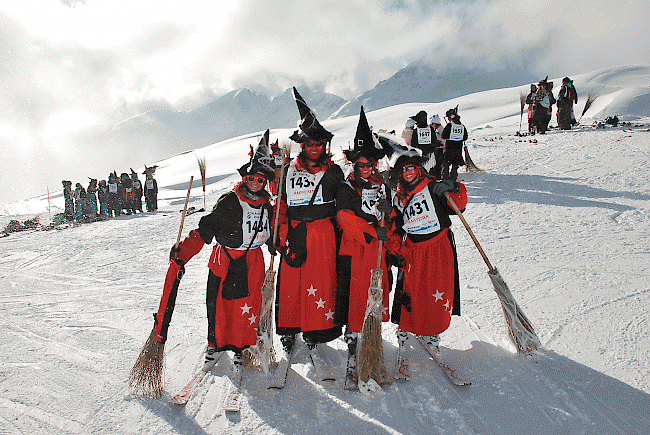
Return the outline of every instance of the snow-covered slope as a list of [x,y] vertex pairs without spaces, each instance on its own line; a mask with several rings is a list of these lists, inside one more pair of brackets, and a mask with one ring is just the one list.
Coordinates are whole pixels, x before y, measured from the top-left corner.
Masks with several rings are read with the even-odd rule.
[[[413,378],[409,383],[395,382],[374,398],[343,390],[344,343],[339,339],[329,344],[339,361],[337,382],[321,385],[314,377],[304,346],[300,344],[284,391],[266,390],[267,377],[254,367],[245,369],[243,406],[240,415],[218,413],[221,389],[229,370],[228,360],[221,363],[185,408],[168,403],[169,395],[157,400],[129,396],[126,378],[152,326],[151,313],[157,310],[170,247],[176,239],[182,205],[190,175],[199,176],[195,154],[207,157],[208,208],[238,179],[235,169],[247,159],[248,145],[257,143],[261,131],[161,161],[156,175],[161,188],[161,210],[62,230],[15,233],[0,239],[0,369],[0,433],[187,434],[248,433],[509,434],[647,434],[650,409],[650,308],[647,301],[650,294],[650,113],[631,125],[602,129],[590,128],[593,113],[612,110],[610,103],[629,108],[650,80],[648,70],[619,68],[574,78],[581,98],[575,112],[581,112],[588,91],[604,89],[578,129],[525,138],[512,136],[519,126],[519,93],[524,87],[482,92],[438,104],[394,106],[366,114],[374,128],[401,129],[406,118],[422,108],[436,114],[460,103],[461,118],[470,128],[469,153],[483,173],[460,173],[471,198],[465,215],[492,263],[498,267],[520,305],[536,327],[545,349],[535,358],[524,358],[512,353],[499,303],[481,258],[458,219],[452,220],[459,254],[463,313],[442,336],[442,355],[473,383],[470,387],[454,387],[414,340],[408,347]],[[182,281],[166,348],[166,390],[173,395],[198,367],[205,342],[205,287],[209,246],[190,261]],[[336,134],[332,148],[337,159],[354,135],[357,116],[323,123]],[[47,218],[47,199],[43,198],[26,203],[3,205],[2,227],[9,218],[32,217],[27,207]],[[396,348],[395,325],[384,324],[384,346],[388,363],[394,361]],[[192,191],[191,206],[204,206],[199,182]],[[184,235],[198,224],[200,212],[186,219]],[[271,138],[287,138],[293,129],[271,131]],[[60,211],[62,199],[52,198],[52,213]]]

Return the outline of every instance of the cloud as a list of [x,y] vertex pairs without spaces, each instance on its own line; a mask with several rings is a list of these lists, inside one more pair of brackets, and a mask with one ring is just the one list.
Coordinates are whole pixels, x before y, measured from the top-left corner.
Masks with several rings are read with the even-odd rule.
[[[369,89],[418,58],[443,68],[469,66],[498,70],[508,67],[545,76],[565,76],[619,64],[646,63],[650,56],[650,40],[644,35],[650,12],[646,2],[593,1],[469,0],[349,0],[344,2],[329,0],[285,0],[281,2],[201,1],[168,2],[120,0],[73,1],[27,0],[0,5],[0,125],[11,126],[13,133],[2,137],[7,145],[49,151],[42,155],[57,155],[57,149],[97,149],[103,133],[119,122],[152,109],[192,109],[238,87],[265,87],[274,95],[302,83],[349,99]],[[72,171],[77,161],[55,163],[62,172]],[[75,121],[56,129],[61,117],[73,114]],[[153,157],[155,144],[147,144],[143,159]]]

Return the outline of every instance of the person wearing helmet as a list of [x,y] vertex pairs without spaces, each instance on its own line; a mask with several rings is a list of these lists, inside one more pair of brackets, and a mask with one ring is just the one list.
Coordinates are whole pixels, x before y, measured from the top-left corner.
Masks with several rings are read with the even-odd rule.
[[62,180],[64,200],[65,200],[64,216],[66,220],[70,221],[74,219],[74,202],[73,193],[71,189],[71,181],[66,180]]
[[[206,302],[208,326],[207,341],[203,370],[209,371],[225,351],[234,351],[233,365],[237,372],[241,369],[243,350],[256,344],[263,285],[265,276],[264,259],[261,247],[265,243],[274,254],[270,238],[273,211],[269,202],[270,195],[265,189],[268,181],[275,179],[274,166],[270,163],[269,134],[267,129],[250,161],[238,169],[242,179],[231,190],[220,197],[211,213],[201,218],[197,229],[191,231],[181,243],[173,246],[170,252],[170,270],[179,272],[205,245],[217,241],[208,264],[209,271],[207,285]],[[165,339],[169,320],[164,313],[170,309],[162,303],[156,316],[156,330],[160,341]]]
[[442,133],[443,129],[441,124],[441,120],[438,114],[436,114],[430,117],[429,124],[432,130],[435,135],[435,147],[434,151],[436,164],[429,172],[438,180],[442,180],[442,169],[443,165],[445,141],[442,137]]
[[99,214],[102,216],[108,215],[108,188],[106,180],[100,180],[97,193],[98,199],[100,206]]
[[452,314],[460,316],[460,290],[457,257],[450,216],[455,213],[443,194],[448,193],[461,210],[467,206],[467,192],[464,184],[449,180],[435,181],[423,171],[421,156],[404,154],[397,158],[393,169],[399,176],[397,191],[393,204],[392,224],[393,234],[391,242],[402,244],[399,253],[404,260],[400,268],[402,276],[397,282],[392,312],[391,321],[399,325],[397,333],[400,350],[405,343],[408,333],[423,337],[431,345],[438,346],[440,340],[439,335],[449,327]]

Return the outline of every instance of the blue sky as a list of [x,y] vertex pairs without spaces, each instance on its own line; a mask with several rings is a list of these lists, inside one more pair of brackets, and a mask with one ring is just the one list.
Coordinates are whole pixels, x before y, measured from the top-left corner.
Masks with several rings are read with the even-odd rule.
[[[646,33],[650,7],[649,1],[465,1],[352,0],[340,1],[229,1],[65,0],[24,0],[0,2],[0,146],[4,152],[0,168],[0,202],[9,202],[60,189],[60,180],[78,178],[98,160],[110,159],[114,152],[93,148],[93,141],[115,124],[151,108],[192,109],[238,87],[264,86],[274,94],[301,83],[349,98],[364,92],[422,55],[439,65],[465,62],[495,68],[505,60],[520,59],[542,77],[571,75],[611,66],[649,62],[650,40]],[[129,161],[133,168],[150,162]],[[88,184],[85,176],[77,181]]]

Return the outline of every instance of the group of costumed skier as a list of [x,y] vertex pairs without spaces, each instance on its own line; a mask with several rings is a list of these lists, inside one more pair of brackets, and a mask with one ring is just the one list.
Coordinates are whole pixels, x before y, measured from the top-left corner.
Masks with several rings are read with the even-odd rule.
[[[406,127],[414,130],[414,138],[406,143],[388,132],[372,133],[362,107],[352,149],[343,152],[352,169],[346,177],[343,169],[332,161],[328,146],[334,136],[321,125],[294,87],[293,94],[300,113],[298,129],[288,138],[300,145],[301,151],[294,159],[287,159],[277,145],[270,144],[268,129],[247,163],[238,170],[243,179],[220,198],[214,207],[183,240],[172,247],[165,288],[154,324],[156,340],[162,344],[166,340],[176,293],[170,289],[177,286],[185,265],[207,244],[215,243],[209,261],[206,299],[208,327],[203,371],[208,372],[226,351],[234,352],[234,371],[241,371],[244,350],[257,344],[265,273],[262,246],[266,245],[271,255],[281,254],[275,291],[275,333],[280,336],[283,355],[290,357],[299,333],[310,352],[343,335],[349,351],[347,375],[356,386],[356,359],[359,339],[363,343],[364,321],[367,317],[371,271],[377,267],[378,259],[384,277],[392,278],[391,265],[399,269],[392,312],[389,312],[389,293],[393,279],[381,279],[382,320],[396,322],[400,349],[410,332],[437,349],[441,334],[449,327],[452,314],[460,315],[460,292],[458,266],[450,216],[455,211],[448,202],[447,195],[462,210],[467,204],[466,187],[455,180],[462,144],[468,137],[455,108],[447,112],[450,122],[442,134],[450,147],[440,148],[440,119],[436,114],[427,126],[425,111],[411,118],[418,124]],[[282,181],[272,189],[279,193],[274,203],[266,188],[271,183],[278,183],[278,177]],[[385,157],[389,159],[390,171],[379,173],[378,164]],[[440,164],[445,153],[449,154],[445,164]],[[278,238],[274,237],[274,228],[278,228]]]
[[[568,77],[563,77],[562,84],[557,99],[553,95],[553,82],[548,80],[548,76],[536,85],[531,83],[530,88],[530,92],[526,97],[525,102],[528,106],[527,112],[528,120],[529,134],[534,135],[535,133],[544,134],[548,130],[550,121],[552,116],[552,105],[557,104],[557,118],[558,128],[562,130],[569,130],[574,126],[578,124],[575,117],[573,105],[578,103],[578,97],[577,92],[572,80]],[[522,114],[523,112],[523,102],[522,104]]]
[[[87,190],[80,183],[76,183],[75,190],[71,189],[72,183],[68,180],[62,181],[65,204],[63,219],[73,221],[89,222],[115,216],[120,216],[123,212],[129,215],[143,211],[142,197],[144,196],[148,213],[157,210],[157,199],[158,187],[153,175],[157,166],[147,167],[146,164],[144,174],[146,178],[144,185],[140,180],[137,173],[131,167],[131,174],[122,173],[119,177],[115,171],[109,173],[108,180],[100,180],[98,185],[97,179],[91,178]],[[97,204],[99,200],[99,209]]]

